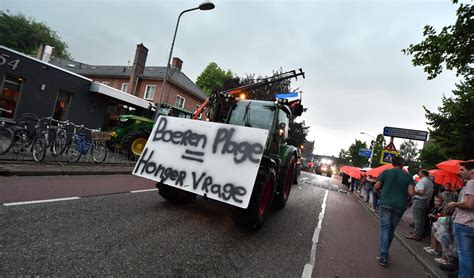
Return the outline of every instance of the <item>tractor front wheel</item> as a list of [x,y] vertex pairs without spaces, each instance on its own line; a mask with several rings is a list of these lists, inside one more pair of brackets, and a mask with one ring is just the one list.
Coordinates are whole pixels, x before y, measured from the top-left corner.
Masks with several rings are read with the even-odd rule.
[[159,193],[163,198],[172,203],[179,204],[187,204],[193,202],[196,198],[196,194],[179,189],[165,184],[160,182],[159,181],[156,185],[159,191]]
[[275,169],[266,169],[264,170],[259,170],[249,203],[247,209],[243,209],[238,207],[233,207],[232,213],[234,222],[238,225],[255,230],[259,229],[263,224],[267,214],[270,209],[275,189]]
[[122,148],[128,156],[128,157],[132,159],[132,158],[140,156],[143,151],[149,136],[149,134],[143,131],[138,131],[128,135],[123,139],[122,144]]
[[276,194],[273,206],[275,209],[279,209],[283,208],[286,204],[288,200],[291,190],[293,183],[295,167],[295,158],[291,157],[288,163],[286,168],[280,168],[279,182],[278,191]]

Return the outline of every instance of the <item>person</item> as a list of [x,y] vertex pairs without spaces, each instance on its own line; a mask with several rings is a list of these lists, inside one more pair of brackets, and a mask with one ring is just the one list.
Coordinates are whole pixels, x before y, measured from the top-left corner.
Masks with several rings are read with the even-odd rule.
[[425,226],[425,216],[426,212],[429,208],[429,203],[432,197],[433,189],[433,184],[429,177],[429,172],[425,169],[421,169],[419,172],[420,179],[415,188],[415,194],[413,202],[412,207],[414,226],[414,231],[413,235],[407,235],[405,236],[407,239],[419,241],[423,239]]
[[348,188],[348,190],[350,186],[349,179],[349,175],[345,174],[347,173],[342,173],[342,184]]
[[434,260],[438,263],[444,265],[452,264],[455,259],[456,248],[454,244],[453,233],[452,224],[451,226],[452,221],[452,217],[454,210],[447,206],[442,211],[443,216],[439,217],[437,221],[434,224],[434,228],[435,232],[434,235],[437,241],[441,244],[442,254],[441,258],[435,258]]
[[[434,207],[433,207],[428,215],[429,221],[430,226],[433,227],[433,224],[442,216],[443,205],[444,201],[442,197],[442,196],[439,195],[434,197]],[[439,255],[438,254],[440,250],[439,243],[436,239],[436,238],[434,234],[435,230],[431,229],[431,245],[427,247],[424,247],[424,250],[428,253],[435,255]]]
[[375,190],[381,191],[379,206],[380,210],[380,254],[377,258],[380,265],[384,267],[388,267],[389,249],[394,236],[394,231],[407,207],[408,200],[408,196],[413,196],[414,194],[413,178],[407,173],[402,170],[404,161],[402,157],[397,156],[392,159],[392,164],[394,168],[385,171],[381,173],[375,185]]
[[374,181],[372,176],[367,176],[364,180],[364,200],[365,202],[369,202],[370,198],[370,194],[371,196],[373,189],[374,191]]
[[474,198],[474,160],[463,162],[460,165],[460,171],[459,173],[462,178],[468,180],[466,184],[461,191],[457,202],[451,202],[447,204],[448,207],[455,208],[454,223],[454,235],[457,248],[459,263],[459,278],[472,278],[474,275]]

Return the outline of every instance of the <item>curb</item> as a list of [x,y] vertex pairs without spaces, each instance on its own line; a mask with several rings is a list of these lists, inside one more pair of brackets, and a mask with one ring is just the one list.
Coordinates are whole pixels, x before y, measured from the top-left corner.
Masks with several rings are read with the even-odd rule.
[[86,170],[76,171],[23,171],[0,169],[0,176],[67,176],[90,175],[114,175],[131,174],[133,169],[126,170],[110,171],[88,171]]
[[[432,264],[427,263],[425,259],[420,256],[413,248],[402,239],[402,235],[401,237],[398,232],[394,232],[394,236],[415,259],[429,272],[429,277],[435,277],[442,278],[442,277],[438,275],[436,269],[435,271],[431,265]],[[358,199],[360,204],[368,210],[370,215],[380,223],[380,219],[378,215],[369,209],[369,208],[361,198],[355,194],[357,199]]]

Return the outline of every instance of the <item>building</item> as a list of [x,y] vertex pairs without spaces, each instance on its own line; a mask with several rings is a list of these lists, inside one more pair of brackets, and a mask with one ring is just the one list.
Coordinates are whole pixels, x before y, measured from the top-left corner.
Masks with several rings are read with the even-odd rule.
[[[66,59],[55,58],[50,61],[50,63],[91,79],[95,82],[104,84],[150,102],[157,104],[160,100],[161,89],[164,76],[166,71],[166,67],[146,67],[146,62],[148,50],[143,44],[138,44],[136,49],[133,66],[91,65]],[[175,57],[172,61],[166,85],[166,93],[163,99],[163,103],[174,105],[192,113],[207,97],[182,71],[183,60]]]
[[[136,55],[134,67],[104,66],[94,66],[68,60],[53,58],[50,62],[46,61],[53,52],[47,47],[41,47],[45,51],[39,53],[37,59],[0,45],[0,107],[12,112],[0,112],[0,120],[7,121],[14,120],[23,113],[33,113],[41,117],[53,117],[59,120],[69,120],[77,124],[83,124],[90,128],[109,128],[115,124],[120,114],[132,113],[145,116],[151,116],[154,105],[159,99],[159,91],[166,67],[145,67],[147,49],[142,45],[137,45],[137,53],[146,55]],[[179,106],[191,111],[206,98],[201,90],[181,72],[182,61],[175,57],[171,73],[170,84],[163,102]],[[123,84],[135,84],[131,88]]]

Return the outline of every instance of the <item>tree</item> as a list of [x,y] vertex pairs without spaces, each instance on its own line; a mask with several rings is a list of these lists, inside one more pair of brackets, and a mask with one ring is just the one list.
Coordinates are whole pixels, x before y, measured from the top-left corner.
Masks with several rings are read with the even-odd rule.
[[309,131],[309,126],[305,126],[305,121],[299,122],[293,120],[289,122],[289,144],[294,146],[299,147],[305,143],[306,141],[306,137]]
[[[457,76],[461,76],[465,79],[472,78],[472,57],[474,49],[474,6],[469,4],[461,4],[457,10],[457,19],[455,25],[443,27],[439,34],[436,34],[435,28],[429,25],[425,25],[423,35],[425,38],[420,44],[411,44],[407,49],[403,49],[402,52],[407,55],[413,55],[412,61],[414,66],[424,66],[424,71],[428,73],[428,79],[436,78],[443,70],[443,63],[447,70],[455,70]],[[454,5],[459,2],[457,0],[453,0]]]
[[366,143],[356,139],[354,143],[350,145],[348,152],[351,160],[351,164],[354,166],[359,167],[366,167],[368,164],[368,158],[366,157],[359,156],[359,149],[367,149],[367,145]]
[[435,142],[429,141],[420,153],[420,165],[422,168],[429,169],[433,169],[437,163],[447,160],[448,158],[443,152],[443,151],[440,146],[440,145]]
[[382,134],[378,134],[380,135],[377,135],[376,140],[372,140],[371,145],[371,150],[373,150],[374,151],[373,156],[371,167],[374,168],[380,166],[381,166],[380,159],[381,159],[382,151],[386,143],[385,138]]
[[[421,151],[420,159],[430,159],[429,164],[436,163],[435,159],[451,158],[464,160],[474,158],[474,125],[473,121],[474,115],[474,80],[472,76],[472,58],[474,54],[474,6],[469,4],[461,4],[457,10],[457,19],[454,25],[446,26],[437,34],[432,26],[425,26],[423,34],[425,38],[421,43],[410,46],[402,51],[405,55],[413,55],[412,62],[414,66],[423,66],[429,80],[435,78],[442,72],[444,67],[449,70],[454,70],[461,80],[453,91],[454,97],[443,97],[443,105],[438,108],[438,112],[432,112],[424,107],[429,128],[431,147]],[[434,150],[439,151],[438,155],[433,154]],[[459,2],[454,0],[453,4]]]
[[400,145],[400,156],[404,158],[405,162],[405,165],[408,166],[410,173],[415,174],[419,171],[419,166],[420,164],[417,159],[418,155],[418,151],[415,142],[411,140],[407,140]]
[[[209,96],[211,93],[224,90],[224,83],[228,86],[232,83],[233,77],[233,73],[229,70],[226,71],[220,68],[215,62],[211,62],[197,78],[196,85],[205,93]],[[235,84],[238,86],[240,84]]]
[[68,47],[66,43],[62,41],[60,37],[49,27],[44,23],[37,22],[32,18],[26,18],[23,14],[11,15],[7,12],[0,12],[0,44],[26,54],[29,55],[35,56],[38,48],[41,43],[45,43],[55,48],[55,54],[59,57],[70,58],[70,54],[67,52]]
[[338,156],[337,160],[337,164],[338,166],[345,165],[349,165],[351,161],[350,154],[349,152],[344,149],[341,149]]

